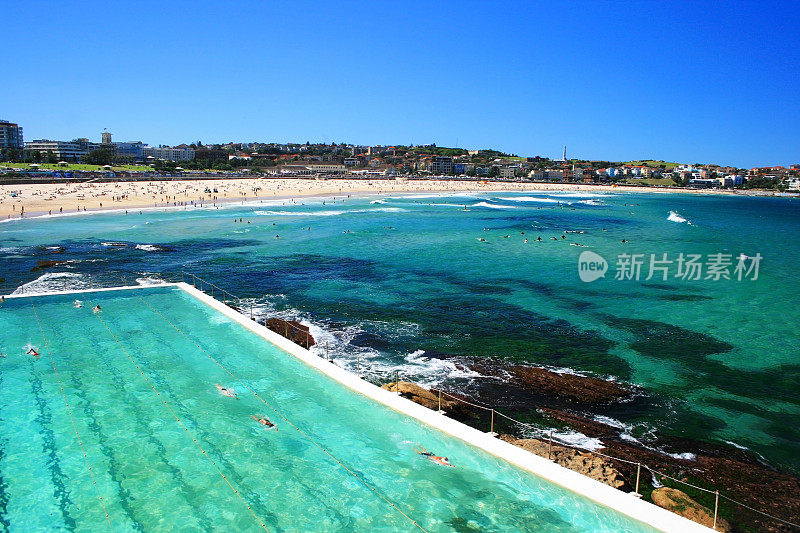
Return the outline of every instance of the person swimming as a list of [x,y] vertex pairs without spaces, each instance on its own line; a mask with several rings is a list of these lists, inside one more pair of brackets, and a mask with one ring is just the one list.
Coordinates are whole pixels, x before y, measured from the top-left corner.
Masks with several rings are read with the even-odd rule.
[[267,418],[261,415],[250,415],[251,418],[255,420],[266,428],[269,429],[275,428],[276,432],[278,430],[277,426],[273,423]]
[[455,467],[455,465],[450,464],[448,458],[441,456],[437,456],[432,453],[428,451],[422,446],[419,450],[415,448],[414,451],[419,454],[427,458],[433,462],[440,465],[444,466]]
[[38,351],[33,347],[30,347],[28,351],[26,353],[27,355],[31,355],[35,357],[39,357],[40,355]]
[[83,307],[83,304],[81,300],[77,300],[77,298],[74,302],[73,307],[75,308],[79,308]]
[[97,305],[92,309],[93,313],[98,314],[103,311],[99,305]]
[[221,394],[227,397],[238,399],[237,395],[233,389],[226,388],[219,384],[215,384],[215,386],[220,393]]

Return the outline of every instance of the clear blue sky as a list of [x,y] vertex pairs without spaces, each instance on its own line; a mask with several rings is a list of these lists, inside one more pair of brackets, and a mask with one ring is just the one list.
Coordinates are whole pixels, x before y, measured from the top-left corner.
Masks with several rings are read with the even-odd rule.
[[659,1],[655,2],[347,2],[198,2],[5,2],[2,8],[4,51],[1,58],[0,118],[22,123],[26,138],[71,139],[82,135],[98,141],[103,127],[114,133],[114,140],[140,140],[154,145],[198,141],[315,141],[372,144],[436,144],[469,148],[493,147],[523,155],[559,156],[564,144],[572,157],[618,160],[652,158],[683,162],[713,162],[749,166],[800,162],[800,2]]

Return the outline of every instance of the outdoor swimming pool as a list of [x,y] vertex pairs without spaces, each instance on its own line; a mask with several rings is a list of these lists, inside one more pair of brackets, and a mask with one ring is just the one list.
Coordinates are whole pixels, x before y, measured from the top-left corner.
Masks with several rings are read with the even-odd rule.
[[[0,530],[144,530],[272,530],[583,531],[653,531],[650,527],[516,467],[507,462],[348,389],[177,286],[5,299],[0,309],[0,417]],[[414,452],[420,446],[449,458],[456,468],[440,466]],[[259,425],[250,415],[263,415],[276,424],[277,430]],[[237,399],[222,396],[215,384],[235,390]],[[81,308],[72,306],[76,297],[84,302]],[[101,305],[102,313],[92,314],[94,305]],[[25,354],[31,346],[40,356]]]

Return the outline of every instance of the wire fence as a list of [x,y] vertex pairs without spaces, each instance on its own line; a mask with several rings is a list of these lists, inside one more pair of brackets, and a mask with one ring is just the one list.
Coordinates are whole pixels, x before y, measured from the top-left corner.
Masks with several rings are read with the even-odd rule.
[[[542,427],[516,419],[488,405],[473,399],[468,400],[439,389],[430,389],[438,397],[438,412],[444,415],[442,398],[484,411],[489,414],[489,434],[497,437],[495,417],[506,420],[517,428],[522,428],[528,432],[521,432],[546,441],[548,445],[548,459],[553,460],[553,443],[559,446],[602,457],[614,461],[637,467],[634,495],[640,497],[640,481],[642,469],[648,471],[654,479],[670,480],[674,483],[714,496],[713,519],[712,528],[716,529],[720,516],[720,499],[781,524],[800,530],[800,524],[773,515],[741,502],[723,494],[718,490],[713,490],[693,484],[669,475],[645,463],[608,455],[594,449],[578,446],[553,435],[553,430]],[[240,298],[229,291],[190,272],[181,271],[179,275],[158,274],[159,280],[164,283],[185,282],[243,314],[248,310],[250,319],[256,320],[254,316],[253,299],[248,299],[247,304]],[[99,276],[88,275],[88,279],[77,286],[72,278],[64,277],[62,286],[52,288],[65,291],[129,286],[129,282],[139,285],[142,274],[127,275],[123,274],[107,273]],[[310,348],[308,330],[299,327],[288,321],[282,321],[282,326],[286,328],[284,332],[273,330],[306,349]],[[400,381],[400,371],[395,369],[393,376],[396,390]],[[297,342],[297,335],[301,331],[307,342]],[[326,360],[333,362],[326,344],[325,351]],[[25,284],[16,289],[20,294],[25,294]],[[359,375],[361,364],[359,360],[356,369]]]

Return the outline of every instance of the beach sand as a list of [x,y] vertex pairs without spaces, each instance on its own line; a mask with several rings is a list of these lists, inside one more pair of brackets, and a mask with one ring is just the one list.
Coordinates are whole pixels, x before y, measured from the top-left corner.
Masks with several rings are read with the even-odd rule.
[[514,191],[519,192],[558,191],[614,192],[688,192],[700,194],[736,194],[732,191],[668,189],[664,188],[558,183],[483,182],[446,180],[344,179],[253,178],[203,180],[102,182],[0,185],[0,218],[4,219],[53,214],[66,214],[84,211],[116,210],[215,204],[307,196],[329,196],[345,194],[381,193]]

